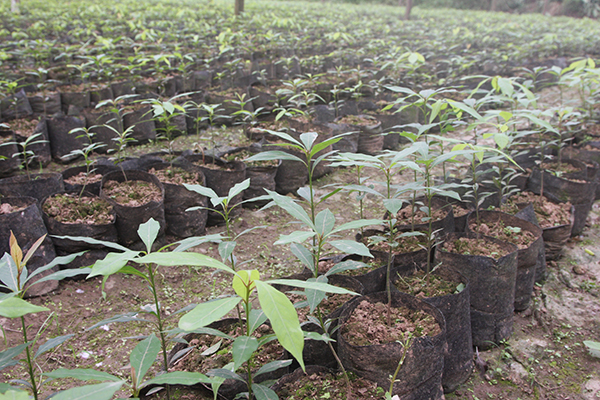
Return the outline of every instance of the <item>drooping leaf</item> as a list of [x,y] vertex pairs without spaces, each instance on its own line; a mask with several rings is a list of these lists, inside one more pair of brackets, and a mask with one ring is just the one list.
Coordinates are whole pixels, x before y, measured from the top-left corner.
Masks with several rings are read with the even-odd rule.
[[35,281],[35,284],[41,283],[47,281],[58,281],[75,276],[80,275],[85,275],[91,273],[92,269],[90,268],[82,268],[78,269],[69,269],[61,270],[51,274],[45,276]]
[[293,201],[290,197],[284,196],[272,191],[265,189],[270,196],[277,205],[282,208],[287,212],[293,217],[302,222],[308,227],[313,230],[315,230],[315,228],[310,217],[302,207]]
[[256,281],[258,296],[261,307],[267,316],[278,339],[281,345],[292,354],[304,370],[304,364],[302,354],[304,344],[303,335],[295,308],[286,295],[264,282],[260,281]]
[[254,375],[254,377],[256,377],[262,374],[268,373],[288,366],[292,364],[292,360],[277,360],[268,363],[262,366]]
[[299,243],[294,242],[289,246],[292,252],[301,262],[304,265],[312,271],[314,271],[314,261],[312,253]]
[[338,274],[345,271],[354,270],[367,267],[369,266],[367,264],[359,261],[352,260],[348,260],[336,264],[331,268],[327,271],[326,275]]
[[147,372],[156,359],[161,349],[161,342],[153,333],[140,342],[132,351],[130,355],[130,364],[135,372],[135,386],[139,387],[143,380]]
[[0,353],[0,370],[18,364],[18,360],[14,360],[15,357],[22,353],[25,349],[29,343],[24,343],[17,346],[8,349]]
[[234,274],[234,272],[231,268],[219,261],[203,254],[190,252],[166,253],[163,252],[159,253],[155,252],[139,258],[135,260],[138,263],[153,263],[162,266],[203,266],[222,270]]
[[312,282],[304,281],[293,279],[274,279],[267,282],[272,285],[280,285],[291,286],[306,289],[313,289],[318,290],[329,293],[344,294],[357,295],[359,294],[347,289],[340,287],[320,282]]
[[212,383],[213,379],[210,378],[205,375],[198,372],[176,371],[160,375],[156,377],[146,381],[140,386],[140,388],[151,385],[186,385],[190,386],[199,383]]
[[0,316],[8,318],[17,318],[25,315],[39,312],[43,312],[50,311],[48,308],[34,305],[18,297],[9,297],[0,302]]
[[88,237],[84,237],[62,236],[57,236],[53,235],[52,238],[63,239],[67,239],[75,241],[79,241],[95,245],[100,245],[119,251],[125,252],[129,250],[128,248],[121,245],[117,243],[108,241],[104,241]]
[[34,359],[46,352],[53,349],[68,340],[74,336],[74,334],[70,334],[66,335],[60,336],[47,340],[44,344],[40,345],[34,356]]
[[120,382],[121,379],[111,374],[102,371],[98,371],[93,369],[69,369],[61,368],[59,369],[45,373],[43,375],[53,379],[70,378],[74,378],[83,381],[105,381]]
[[224,241],[218,244],[218,251],[220,256],[224,263],[225,261],[229,259],[234,250],[236,246],[236,242],[234,241]]
[[77,387],[60,392],[51,398],[54,400],[110,400],[113,396],[123,385],[125,381],[120,380],[113,382],[109,382],[91,385],[87,385],[82,387]]
[[[310,310],[311,315],[318,306],[327,296],[325,292],[319,290],[311,289],[305,289],[305,293]],[[326,275],[322,275],[317,278],[311,278],[306,281],[308,282],[314,282],[327,283],[328,279]]]
[[253,391],[253,393],[256,398],[256,400],[279,400],[279,398],[275,392],[271,389],[268,387],[261,384],[256,383],[252,385]]
[[185,331],[192,331],[205,326],[223,317],[237,305],[242,299],[238,297],[228,297],[225,298],[199,304],[190,312],[182,317],[179,322],[179,328]]
[[244,382],[245,382],[242,377],[241,377],[236,373],[228,369],[224,368],[220,369],[213,369],[207,372],[207,375],[213,377],[218,377],[226,379],[231,379],[238,380]]
[[248,319],[249,325],[249,329],[251,334],[261,325],[265,323],[267,321],[267,317],[264,312],[263,310],[257,309],[252,309],[251,311],[250,309],[250,314]]
[[160,229],[160,223],[152,218],[144,223],[140,224],[137,231],[138,235],[146,247],[147,253],[151,253],[153,244],[157,237]]

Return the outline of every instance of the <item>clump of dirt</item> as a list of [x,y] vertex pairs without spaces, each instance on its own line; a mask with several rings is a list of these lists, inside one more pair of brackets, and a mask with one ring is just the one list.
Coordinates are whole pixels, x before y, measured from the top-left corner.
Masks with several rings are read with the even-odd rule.
[[474,232],[476,232],[487,236],[491,236],[503,241],[514,244],[520,249],[524,249],[530,246],[536,239],[533,233],[519,227],[506,226],[502,220],[499,219],[495,222],[489,222],[487,223],[481,222],[478,226],[476,221],[472,221],[469,225],[469,229]]
[[475,238],[460,238],[453,241],[446,241],[443,245],[443,249],[448,252],[453,253],[468,255],[484,256],[498,259],[510,253],[505,248],[498,244]]
[[132,207],[140,206],[148,203],[152,201],[160,201],[162,197],[162,192],[157,186],[149,182],[134,180],[119,182],[110,180],[105,183],[103,187],[103,192],[110,198],[119,204]]
[[[426,212],[421,209],[421,206],[416,205],[414,208],[410,206],[405,207],[398,211],[396,217],[398,221],[396,225],[401,225],[420,224],[427,223],[429,216]],[[441,220],[448,215],[448,208],[438,208],[432,207],[432,215],[431,217],[433,221]]]
[[391,307],[391,314],[392,326],[387,326],[388,310],[387,305],[379,302],[373,303],[363,299],[354,310],[350,317],[343,326],[341,333],[347,342],[355,346],[363,346],[405,341],[407,331],[411,333],[413,338],[428,336],[435,336],[441,332],[439,325],[432,316],[420,310],[414,311],[404,307]]
[[166,183],[177,185],[190,184],[197,184],[201,181],[199,180],[200,176],[199,173],[195,173],[189,172],[179,167],[173,166],[172,167],[160,170],[156,170],[155,168],[150,169],[148,172],[158,177],[161,182]]
[[559,165],[557,161],[552,161],[554,162],[545,162],[544,165],[545,170],[547,170],[551,171],[555,173],[557,172],[563,174],[573,173],[577,172],[581,172],[581,169],[574,166],[566,162],[563,162]]
[[10,121],[9,125],[11,130],[17,135],[26,138],[30,137],[34,132],[39,122],[39,121],[35,119],[31,120],[25,119],[15,119],[17,120]]
[[523,204],[530,203],[532,204],[539,224],[541,228],[549,228],[551,227],[570,224],[571,218],[571,211],[572,205],[570,202],[560,203],[553,203],[543,196],[536,195],[530,192],[522,192],[514,196],[511,196],[506,204],[502,206],[501,210],[513,214],[519,211],[518,204]]
[[3,203],[1,204],[0,205],[0,215],[5,214],[9,214],[11,213],[20,211],[26,208],[25,206],[21,207],[16,207],[11,205],[7,203]]
[[71,224],[103,225],[112,223],[115,219],[112,206],[107,202],[101,198],[84,196],[80,198],[76,193],[71,194],[58,194],[48,198],[44,203],[43,209],[46,214],[55,220],[62,223]]
[[[296,400],[309,399],[347,400],[347,389],[346,382],[342,373],[339,373],[335,375],[326,373],[314,373],[309,375],[305,375],[284,385],[276,392],[280,399],[294,399]],[[352,398],[364,400],[370,400],[381,399],[383,394],[383,389],[377,387],[376,383],[351,375],[351,391],[353,394]]]
[[[397,253],[399,252],[406,253],[418,251],[423,249],[423,246],[426,246],[425,234],[412,236],[401,236],[394,239],[394,240],[398,245],[392,247],[392,252]],[[363,243],[368,246],[370,250],[385,252],[389,252],[390,246],[385,236],[371,236],[363,239]]]
[[423,270],[418,269],[410,276],[397,276],[397,278],[394,282],[394,284],[399,291],[412,295],[418,298],[425,298],[438,297],[456,293],[459,293],[464,287],[464,285],[449,281],[438,275],[432,273],[428,274]]

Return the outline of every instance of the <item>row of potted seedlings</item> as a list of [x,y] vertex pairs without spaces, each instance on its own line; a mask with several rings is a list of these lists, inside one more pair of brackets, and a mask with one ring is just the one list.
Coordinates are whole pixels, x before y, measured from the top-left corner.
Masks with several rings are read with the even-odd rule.
[[[514,310],[524,310],[530,305],[533,282],[544,280],[545,256],[557,257],[561,246],[573,232],[576,209],[569,204],[556,208],[565,211],[566,223],[541,228],[535,224],[538,215],[555,214],[552,203],[543,203],[543,195],[555,201],[570,200],[580,207],[579,216],[584,222],[595,196],[595,176],[585,168],[573,181],[547,173],[546,169],[533,166],[529,178],[517,182],[542,196],[532,201],[530,195],[501,204],[502,196],[488,196],[494,189],[483,190],[485,174],[497,174],[502,179],[507,177],[493,168],[483,170],[475,155],[491,149],[461,147],[453,150],[454,154],[431,152],[432,145],[418,142],[399,152],[365,154],[348,152],[358,150],[360,138],[355,147],[349,141],[353,133],[334,136],[331,132],[307,133],[295,131],[262,130],[261,149],[249,161],[275,161],[279,171],[284,162],[293,162],[296,170],[307,167],[303,177],[289,190],[279,188],[280,193],[292,192],[307,182],[311,188],[320,167],[325,174],[330,167],[318,156],[334,149],[342,152],[332,165],[370,167],[386,172],[388,192],[380,194],[387,210],[380,229],[362,231],[357,242],[360,246],[330,241],[338,249],[351,248],[355,254],[330,262],[321,258],[321,252],[334,231],[331,212],[316,212],[314,193],[304,196],[313,218],[293,208],[291,199],[267,187],[268,198],[306,224],[313,235],[291,240],[294,251],[314,278],[334,281],[335,272],[346,272],[355,283],[343,285],[364,296],[353,299],[332,316],[339,327],[335,332],[318,317],[316,333],[336,337],[336,344],[322,347],[306,344],[305,349],[315,348],[316,353],[304,355],[306,360],[322,359],[325,366],[350,370],[403,398],[438,399],[466,380],[471,372],[473,344],[482,350],[511,336]],[[134,181],[151,182],[163,196],[162,184],[154,177],[143,178],[140,171],[125,169],[128,162],[156,171],[177,168],[187,169],[200,182],[214,190],[216,197],[231,197],[231,203],[210,202],[209,208],[216,208],[218,217],[227,216],[236,196],[244,196],[239,186],[245,175],[223,190],[211,185],[209,175],[224,161],[201,154],[182,154],[179,159],[157,165],[152,157],[123,161],[117,166],[108,167],[99,187],[101,196],[114,205],[129,194],[110,191],[113,182],[127,185]],[[472,164],[472,175],[459,183],[434,184],[432,168],[457,157],[465,157]],[[404,169],[425,174],[410,185],[389,185],[395,169]],[[145,209],[141,217],[126,228],[130,235],[133,227],[152,217],[160,226],[157,235],[159,244],[165,215]],[[232,382],[240,379],[230,377],[216,391],[228,399],[247,386]],[[198,337],[187,337],[189,345],[172,351],[172,363],[196,350]],[[499,206],[526,219],[479,209],[486,197]],[[580,194],[571,194],[564,188],[572,183],[586,186],[591,194],[584,205]],[[124,240],[117,226],[122,243],[133,249],[144,245],[136,234]],[[435,298],[426,302],[394,291],[393,287],[416,290],[419,297]],[[207,201],[183,205],[183,211],[195,206],[194,212],[206,212]],[[445,292],[430,291],[435,281],[448,280]],[[351,225],[356,229],[376,223],[367,221]],[[356,275],[357,267],[371,268],[367,274]],[[374,189],[359,185],[355,190],[366,193]],[[129,209],[123,213],[123,220],[136,214]],[[201,160],[204,167],[187,168]],[[376,141],[383,137],[378,133],[369,133]],[[376,261],[369,266],[363,264],[372,257]],[[245,170],[244,166],[234,167],[228,171]],[[406,314],[406,309],[415,311],[418,316]],[[301,244],[307,239],[313,243],[306,247]],[[398,194],[410,195],[400,202]],[[369,329],[378,322],[382,329]],[[451,305],[451,296],[461,307]],[[311,315],[314,305],[307,299]],[[457,226],[466,233],[455,234]],[[550,236],[558,230],[562,232],[558,237]],[[82,197],[83,188],[78,188],[77,195]],[[469,290],[478,295],[469,298]],[[372,334],[384,331],[383,337]],[[237,389],[228,389],[231,382]]]

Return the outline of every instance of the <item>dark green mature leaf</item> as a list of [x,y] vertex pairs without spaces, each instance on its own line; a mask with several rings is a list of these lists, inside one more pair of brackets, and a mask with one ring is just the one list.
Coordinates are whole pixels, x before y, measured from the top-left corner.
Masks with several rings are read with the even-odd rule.
[[139,343],[133,350],[130,355],[130,365],[134,370],[136,375],[135,378],[136,386],[139,386],[142,382],[147,372],[156,359],[161,349],[161,341],[153,334],[152,334]]
[[192,331],[205,326],[221,318],[234,308],[242,299],[238,297],[228,297],[225,298],[199,304],[190,312],[182,317],[179,322],[179,328],[185,331]]
[[301,206],[296,203],[289,197],[281,195],[275,192],[265,189],[270,196],[277,205],[282,208],[287,212],[293,217],[302,222],[312,230],[316,230],[313,224],[311,219],[305,210]]
[[210,378],[205,375],[198,372],[176,371],[160,375],[156,377],[146,381],[139,387],[141,388],[150,385],[178,385],[193,385],[199,383],[212,383],[213,379]]
[[327,271],[326,275],[328,276],[334,274],[338,274],[345,271],[358,269],[367,267],[369,266],[365,263],[358,261],[351,260],[347,260],[336,264],[331,268]]
[[256,377],[262,374],[268,373],[288,366],[292,364],[292,360],[277,360],[268,363],[262,366],[254,375],[254,377]]
[[135,321],[140,322],[149,322],[149,320],[137,317],[138,312],[127,312],[129,313],[120,314],[107,319],[101,321],[86,329],[88,331],[95,328],[100,326],[105,325],[112,323],[119,323]]
[[262,310],[258,309],[252,309],[251,311],[250,309],[250,314],[248,319],[249,325],[250,334],[251,334],[261,325],[267,321],[267,317]]
[[238,336],[234,341],[232,347],[232,354],[234,362],[234,369],[236,370],[241,367],[241,365],[250,359],[254,353],[258,348],[258,342],[256,338],[251,336]]
[[45,373],[43,375],[53,379],[70,378],[77,379],[83,381],[105,381],[120,382],[121,379],[111,374],[105,372],[99,371],[92,369],[67,369],[61,368],[59,369]]
[[236,373],[228,369],[223,368],[221,369],[213,369],[207,372],[207,375],[227,379],[232,379],[240,381],[245,382],[242,377],[241,377]]
[[223,261],[224,262],[229,259],[234,250],[236,246],[236,242],[234,241],[224,241],[218,244],[218,251],[220,256]]
[[304,364],[302,356],[304,345],[303,335],[295,308],[286,295],[264,282],[260,281],[255,281],[259,300],[261,307],[267,316],[281,345],[292,354],[304,370]]
[[289,246],[292,252],[301,262],[304,265],[312,271],[314,271],[314,261],[312,253],[302,245],[298,243],[294,242]]
[[45,344],[40,345],[34,356],[34,359],[38,357],[40,355],[58,346],[68,340],[74,336],[74,334],[69,334],[50,339],[44,343]]
[[54,400],[110,400],[113,396],[123,385],[126,382],[121,380],[120,381],[103,383],[91,385],[87,385],[82,387],[77,387],[60,392],[51,398]]
[[18,360],[14,360],[14,356],[15,357],[22,353],[25,348],[27,347],[28,343],[25,343],[8,349],[0,353],[0,370],[18,364]]
[[255,383],[252,387],[253,389],[253,393],[256,398],[256,400],[279,400],[279,398],[275,392],[273,390],[266,386],[259,384]]

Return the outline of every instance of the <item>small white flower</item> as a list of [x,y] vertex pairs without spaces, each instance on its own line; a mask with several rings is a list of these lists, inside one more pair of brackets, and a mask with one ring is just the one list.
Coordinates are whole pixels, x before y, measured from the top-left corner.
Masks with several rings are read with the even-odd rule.
[[103,364],[103,362],[98,362],[100,363],[96,363],[95,366],[96,367],[101,367]]
[[100,328],[106,331],[109,331],[110,329],[108,324],[106,324],[101,326],[100,327]]
[[91,356],[92,352],[84,351],[83,351],[79,353],[78,356],[83,359],[87,359]]
[[84,293],[84,290],[80,289],[78,289],[77,288],[76,293],[80,294]]

